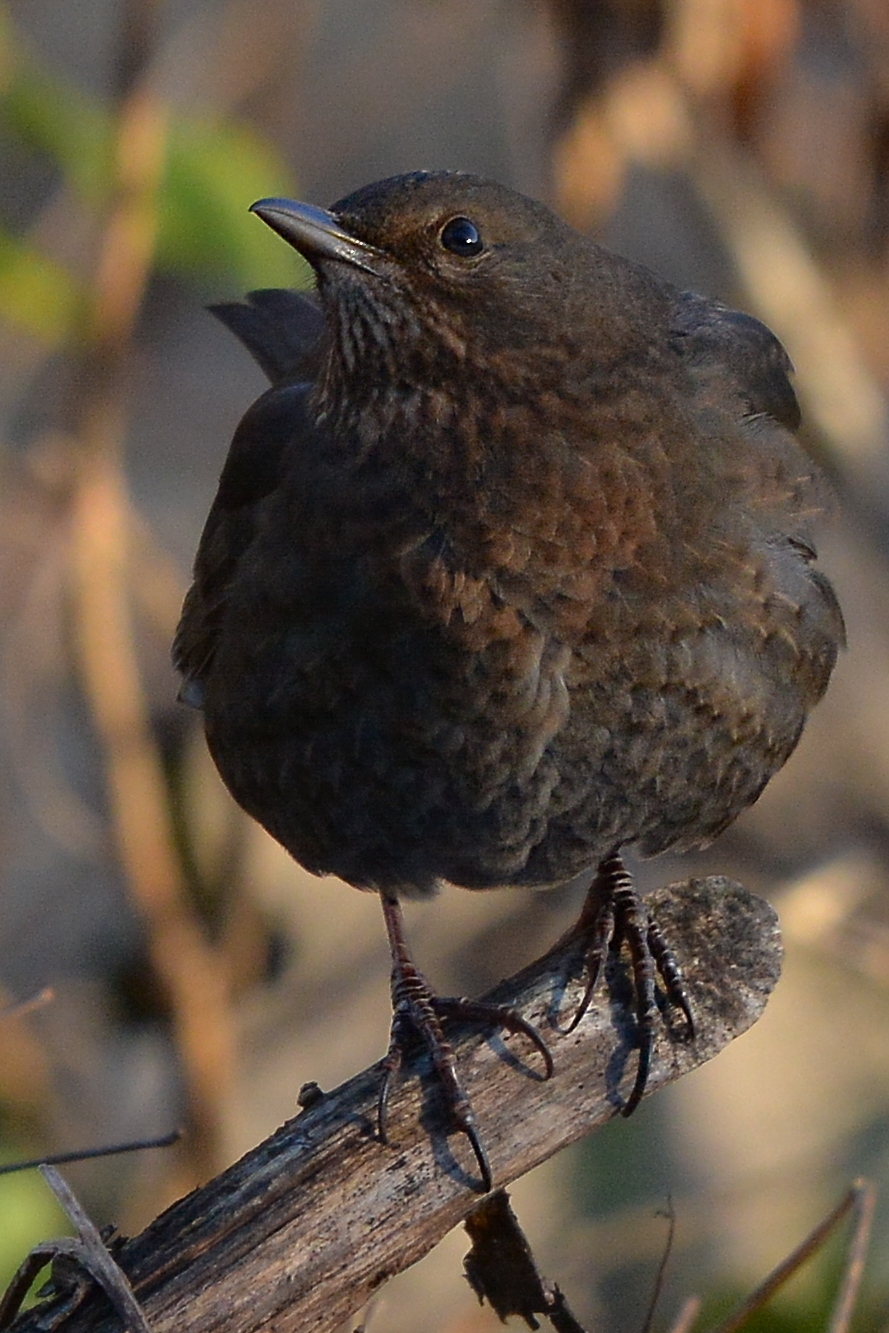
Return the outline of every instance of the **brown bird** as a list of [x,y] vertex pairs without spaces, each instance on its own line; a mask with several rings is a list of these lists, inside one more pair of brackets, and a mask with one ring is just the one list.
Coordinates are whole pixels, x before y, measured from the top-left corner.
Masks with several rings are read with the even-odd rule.
[[527,1033],[550,1062],[543,1039],[515,1014],[437,998],[414,967],[405,943],[399,899],[432,893],[443,880],[471,889],[559,884],[592,867],[596,873],[578,930],[588,942],[588,1001],[608,946],[628,942],[636,978],[640,1063],[629,1111],[645,1090],[655,1016],[654,967],[693,1028],[681,974],[650,923],[619,857],[629,844],[646,856],[705,845],[752,803],[795,748],[808,712],[825,690],[844,631],[830,583],[815,567],[809,527],[819,506],[812,467],[792,436],[800,418],[784,349],[758,320],[673,286],[572,230],[541,204],[471,174],[418,172],[372,184],[325,210],[285,200],[262,200],[252,210],[308,259],[317,274],[319,304],[290,292],[261,292],[217,311],[264,367],[273,385],[247,413],[236,433],[201,541],[173,652],[185,700],[203,709],[209,747],[232,796],[306,868],[381,894],[393,958],[393,1031],[379,1115],[406,1041],[417,1030],[429,1045],[456,1126],[470,1138],[486,1189],[491,1171],[439,1020],[454,1011]]

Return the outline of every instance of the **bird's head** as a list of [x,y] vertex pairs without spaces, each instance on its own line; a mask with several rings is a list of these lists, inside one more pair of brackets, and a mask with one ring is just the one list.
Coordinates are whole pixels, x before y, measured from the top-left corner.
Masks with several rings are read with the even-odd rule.
[[309,260],[317,275],[320,295],[331,325],[331,350],[349,374],[419,384],[459,373],[459,363],[469,360],[478,372],[528,387],[528,378],[576,364],[585,347],[605,365],[635,337],[634,305],[659,298],[658,280],[579,235],[542,204],[494,182],[458,172],[417,172],[380,181],[356,191],[327,210],[278,198],[259,201],[252,210]]

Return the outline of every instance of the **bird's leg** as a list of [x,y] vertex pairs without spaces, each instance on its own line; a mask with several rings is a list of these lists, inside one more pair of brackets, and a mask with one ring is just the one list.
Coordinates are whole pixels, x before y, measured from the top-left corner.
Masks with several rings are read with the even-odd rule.
[[588,892],[580,917],[571,934],[582,939],[586,949],[587,984],[581,1002],[568,1030],[574,1030],[589,1007],[608,949],[617,952],[625,941],[629,951],[633,975],[639,1043],[639,1061],[634,1087],[621,1113],[626,1117],[633,1112],[642,1098],[649,1074],[658,1012],[655,985],[656,973],[661,976],[668,1000],[680,1009],[685,1019],[689,1038],[693,1038],[695,1029],[689,996],[679,964],[656,922],[651,919],[619,852],[615,851],[601,862]]
[[413,963],[406,941],[402,911],[396,897],[382,893],[381,898],[392,958],[391,988],[393,1012],[389,1049],[384,1064],[384,1074],[378,1098],[378,1131],[382,1141],[387,1142],[386,1127],[389,1088],[401,1065],[412,1034],[418,1034],[430,1051],[434,1070],[455,1128],[467,1137],[474,1153],[485,1193],[490,1191],[493,1183],[490,1165],[479,1135],[471,1105],[457,1074],[454,1054],[443,1032],[441,1019],[451,1017],[503,1028],[510,1032],[524,1034],[543,1056],[547,1080],[553,1074],[553,1062],[548,1047],[536,1029],[516,1012],[510,1008],[464,999],[438,997]]

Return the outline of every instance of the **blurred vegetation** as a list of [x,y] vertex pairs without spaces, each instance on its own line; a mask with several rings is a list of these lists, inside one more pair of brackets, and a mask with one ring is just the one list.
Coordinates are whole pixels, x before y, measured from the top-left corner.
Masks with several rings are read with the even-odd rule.
[[[298,274],[301,261],[270,241],[246,213],[245,200],[292,191],[292,174],[270,142],[241,121],[171,115],[166,131],[163,165],[156,198],[157,224],[153,262],[157,271],[187,278],[199,284],[223,278],[237,289],[308,284],[308,273]],[[108,202],[114,178],[115,107],[86,93],[44,67],[25,48],[6,9],[0,7],[0,123],[4,134],[16,139],[21,149],[50,165],[62,191],[71,191],[87,209],[98,211]],[[31,332],[46,346],[60,347],[78,336],[87,275],[75,273],[6,227],[0,226],[0,317]]]
[[[222,794],[191,716],[177,707],[166,656],[198,531],[236,418],[261,388],[254,367],[199,311],[204,299],[308,280],[292,253],[246,212],[256,197],[297,192],[322,204],[371,178],[420,166],[461,166],[549,198],[571,221],[680,282],[746,306],[774,326],[794,357],[810,442],[841,495],[823,550],[849,620],[851,648],[797,755],[752,813],[699,858],[642,867],[644,884],[718,869],[777,896],[789,951],[785,978],[761,1025],[715,1064],[522,1183],[515,1202],[542,1262],[584,1317],[613,1333],[639,1329],[665,1238],[658,1210],[671,1193],[678,1226],[659,1326],[695,1290],[715,1318],[797,1243],[855,1175],[868,1172],[883,1186],[858,1330],[889,1327],[889,456],[889,12],[883,0],[360,0],[78,0],[9,0],[0,6],[0,782],[0,981],[20,999],[52,980],[58,998],[40,1015],[0,1020],[0,1124],[6,1158],[159,1133],[184,1120],[189,1132],[181,1149],[66,1171],[96,1219],[133,1229],[290,1114],[300,1082],[335,1083],[383,1050],[388,1023],[385,948],[373,901],[301,874]],[[575,900],[558,894],[450,894],[410,912],[417,952],[443,991],[476,992],[528,961],[529,939],[543,949],[568,922]],[[390,1331],[493,1329],[494,1320],[459,1289],[459,1238],[391,1287],[384,1318]],[[0,1181],[0,1283],[30,1243],[61,1225],[40,1180]],[[769,1331],[823,1328],[840,1261],[836,1242],[749,1328]]]
[[[0,1214],[3,1220],[3,1227],[0,1231],[0,1270],[5,1287],[28,1251],[48,1237],[68,1233],[69,1224],[40,1176],[35,1172],[9,1175],[0,1180]],[[1,1158],[4,1162],[16,1159],[7,1153]]]

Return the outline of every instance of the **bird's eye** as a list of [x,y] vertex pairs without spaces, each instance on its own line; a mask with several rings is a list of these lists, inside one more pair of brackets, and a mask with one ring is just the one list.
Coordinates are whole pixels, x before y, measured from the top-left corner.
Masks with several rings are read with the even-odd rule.
[[462,216],[451,218],[444,226],[440,234],[441,245],[450,252],[460,257],[473,257],[481,253],[485,247],[478,229],[470,219]]

